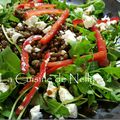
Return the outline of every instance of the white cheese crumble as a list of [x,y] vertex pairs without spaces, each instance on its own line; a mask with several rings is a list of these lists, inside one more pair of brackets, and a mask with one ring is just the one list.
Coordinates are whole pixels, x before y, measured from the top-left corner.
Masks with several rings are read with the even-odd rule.
[[38,21],[40,22],[36,22],[35,24],[37,28],[41,30],[46,29],[44,28],[48,25],[43,21]]
[[8,34],[13,35],[15,33],[15,29],[13,28],[7,28],[6,30]]
[[60,99],[63,103],[65,101],[74,99],[74,98],[67,89],[61,86],[60,85],[59,92]]
[[93,78],[96,82],[98,84],[101,86],[105,87],[105,83],[103,78],[102,78],[100,74],[97,73],[92,76]]
[[29,27],[35,26],[35,23],[39,21],[37,20],[40,19],[36,16],[33,16],[31,17],[25,21],[24,22],[27,26],[28,24],[28,28]]
[[19,27],[23,27],[23,24],[22,23],[18,23],[17,26]]
[[[65,88],[61,86],[60,85],[59,92],[60,101],[63,102],[67,100],[70,100],[74,99],[74,98],[69,91]],[[68,110],[70,114],[70,116],[68,117],[73,118],[77,118],[77,113],[78,115],[77,108],[76,104],[72,103],[74,104],[68,104],[64,106],[68,109]]]
[[100,19],[104,21],[105,20],[110,21],[110,18],[109,17],[105,15],[103,18]]
[[40,52],[40,49],[38,48],[34,48],[35,53],[36,52]]
[[0,82],[0,92],[4,92],[3,93],[7,91],[9,88],[9,86],[4,83]]
[[83,11],[83,9],[81,8],[77,8],[73,11],[76,13],[84,12]]
[[73,118],[77,118],[78,113],[76,104],[72,103],[74,104],[70,104],[66,105],[66,107],[68,110],[70,114],[70,116],[68,117]]
[[40,105],[36,105],[38,106],[34,106],[30,111],[31,116],[31,120],[38,120],[43,117],[42,113],[40,111]]
[[54,86],[52,81],[48,81],[48,85],[47,90],[45,94],[45,96],[52,97],[50,98],[55,98],[57,93],[57,87]]
[[91,5],[87,7],[85,11],[86,15],[87,13],[88,15],[94,11],[95,11],[95,7],[92,5]]
[[62,55],[66,54],[66,51],[65,50],[61,50],[60,52]]
[[76,37],[75,33],[74,33],[69,30],[65,31],[65,32],[64,36],[63,34],[61,38],[65,40],[65,44],[68,44],[70,42],[76,42],[76,40],[75,35]]
[[83,21],[85,28],[89,28],[94,27],[92,26],[96,24],[96,20],[94,16],[90,16],[83,14],[82,19],[83,17]]
[[120,67],[120,60],[116,62],[116,67]]
[[33,48],[30,44],[29,44],[25,46],[24,50],[28,52],[29,53],[31,53]]
[[109,26],[105,23],[99,23],[101,24],[96,24],[96,27],[100,28],[100,31],[103,31],[107,29],[108,27]]
[[81,42],[83,38],[83,36],[78,36],[76,39]]
[[65,34],[63,33],[65,32],[61,30],[59,31],[61,35]]
[[23,37],[23,35],[19,33],[15,32],[14,33],[12,36],[12,39],[15,44],[16,42],[17,41],[19,37]]
[[42,31],[46,34],[47,33],[51,30],[52,26],[49,26]]

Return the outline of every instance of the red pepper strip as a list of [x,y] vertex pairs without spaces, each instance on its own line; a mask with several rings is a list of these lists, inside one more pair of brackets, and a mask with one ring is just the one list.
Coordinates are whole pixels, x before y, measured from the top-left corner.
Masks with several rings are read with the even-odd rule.
[[19,94],[21,94],[22,93],[33,85],[33,82],[29,82],[25,84],[25,86],[21,89],[23,90],[20,90]]
[[[62,67],[69,66],[67,65],[73,64],[74,60],[73,59],[69,59],[69,60],[60,61],[56,62],[49,62],[48,65],[49,69],[47,70],[47,74],[51,74],[52,73],[58,69]],[[106,58],[106,52],[105,51],[101,51],[93,54],[93,58],[88,61],[89,62],[96,61],[101,62],[102,61],[105,56]],[[83,56],[81,56],[81,58],[85,57],[85,55]]]
[[63,12],[63,10],[55,9],[42,9],[40,10],[32,10],[26,11],[24,15],[26,19],[27,19],[34,15],[38,16],[46,14],[62,14]]
[[32,3],[26,3],[20,4],[15,8],[18,9],[30,8],[34,7],[34,3],[30,2]]
[[55,23],[52,27],[51,30],[39,41],[43,44],[46,44],[50,42],[52,38],[56,35],[57,31],[59,30],[61,26],[65,21],[69,15],[69,11],[67,8],[67,11],[66,9],[60,17]]
[[48,67],[53,67],[57,65],[61,66],[65,66],[71,64],[73,64],[73,60],[72,59],[68,59],[68,60],[59,61],[55,62],[50,62],[48,63]]
[[[36,1],[34,2],[41,3],[45,0],[34,0]],[[33,0],[28,0],[28,2],[30,2],[35,1]]]
[[35,81],[37,76],[39,75],[37,74],[34,79],[33,77],[32,80],[25,84],[25,86],[21,89],[23,90],[20,90],[19,94],[23,93],[23,92],[32,86]]
[[38,6],[35,6],[35,8],[40,9],[47,8],[51,8],[51,9],[56,7],[56,5],[52,4],[42,4],[44,5],[40,4],[42,5],[39,4]]
[[81,19],[76,19],[72,21],[73,25],[76,26],[79,24],[83,25],[83,20]]
[[40,3],[36,3],[36,4],[32,2],[28,3],[26,3],[18,5],[16,8],[17,9],[31,8],[41,9],[46,8],[55,8],[56,5],[52,4],[48,4]]
[[106,66],[110,63],[109,62],[107,58],[107,50],[105,41],[102,36],[100,32],[97,27],[93,26],[95,27],[92,27],[92,31],[95,32],[96,42],[98,50],[98,52],[103,51],[105,52],[105,55],[101,61],[99,61],[99,65],[102,66]]
[[93,26],[95,27],[92,27],[92,31],[95,32],[96,42],[98,50],[99,51],[107,51],[106,46],[105,40],[103,40],[103,38],[101,34],[100,33],[100,32],[97,27]]
[[32,89],[30,91],[26,96],[21,104],[16,111],[16,114],[19,115],[22,110],[29,104],[32,98],[36,92],[39,88],[39,86],[41,82],[42,79],[46,73],[46,68],[50,57],[50,53],[48,53],[45,55],[45,59],[41,64],[40,69],[40,73],[37,75],[35,79],[36,79],[36,80],[35,84],[34,84]]
[[32,42],[36,40],[40,40],[41,38],[41,36],[39,35],[35,35],[33,36],[32,36],[28,38],[27,39],[23,44],[23,46],[21,56],[21,69],[24,74],[26,74],[28,72],[29,68],[29,55],[27,51],[25,49],[26,46],[31,44]]

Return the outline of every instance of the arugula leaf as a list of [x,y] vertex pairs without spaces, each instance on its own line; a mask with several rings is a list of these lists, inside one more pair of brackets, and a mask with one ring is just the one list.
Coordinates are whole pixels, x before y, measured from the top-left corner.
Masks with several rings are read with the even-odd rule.
[[20,73],[21,69],[20,71],[20,61],[16,54],[12,52],[13,51],[9,48],[11,47],[7,47],[5,50],[0,53],[0,72],[4,74],[4,73],[9,72],[11,72],[16,75],[16,74]]
[[11,3],[11,0],[0,0],[0,4],[4,6],[5,8],[7,5],[7,4]]
[[87,62],[88,64],[88,60],[89,60],[94,57],[91,55],[87,55],[81,58],[79,57],[81,56],[77,56],[77,57],[74,63],[78,66],[82,65],[82,64]]
[[109,74],[113,76],[115,76],[119,78],[120,78],[120,67],[113,67],[107,66],[109,67],[101,68],[101,70],[102,70]]
[[16,86],[14,81],[12,80],[13,81],[9,83],[9,89],[5,92],[1,93],[3,92],[0,92],[0,103],[4,101],[5,101],[15,88]]
[[99,15],[101,12],[102,14],[105,8],[105,4],[103,0],[95,0],[94,4],[93,4],[95,8],[95,12],[94,13],[95,15]]
[[58,102],[54,99],[47,98],[43,98],[42,95],[38,94],[36,94],[36,97],[35,97],[33,102],[37,102],[37,104],[40,104],[41,108],[42,108],[47,112],[57,117],[58,118],[63,116],[64,117],[68,117],[69,116],[69,112],[67,108],[61,103]]
[[78,41],[74,43],[70,43],[71,47],[70,51],[69,52],[69,53],[71,57],[74,56],[78,56],[83,55],[89,53],[90,50],[92,46],[89,41],[85,40],[81,41],[83,42]]
[[69,112],[67,108],[62,104],[58,102],[54,99],[47,99],[46,101],[48,108],[47,110],[46,108],[46,111],[51,113],[57,117],[62,117],[60,116],[67,117],[69,116]]

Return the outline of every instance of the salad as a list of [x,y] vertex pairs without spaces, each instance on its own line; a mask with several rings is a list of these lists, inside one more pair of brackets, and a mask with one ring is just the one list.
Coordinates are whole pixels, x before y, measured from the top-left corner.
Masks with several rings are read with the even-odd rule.
[[68,5],[65,0],[62,2],[58,0],[6,0],[8,1],[1,0],[0,3],[0,119],[18,119],[16,120],[25,119],[41,119],[45,118],[49,119],[80,118],[88,118],[87,114],[83,112],[85,108],[89,108],[93,112],[99,108],[99,102],[101,101],[115,103],[119,104],[120,100],[120,17],[110,17],[107,15],[103,15],[105,4],[102,0],[88,0],[86,3],[78,5]]

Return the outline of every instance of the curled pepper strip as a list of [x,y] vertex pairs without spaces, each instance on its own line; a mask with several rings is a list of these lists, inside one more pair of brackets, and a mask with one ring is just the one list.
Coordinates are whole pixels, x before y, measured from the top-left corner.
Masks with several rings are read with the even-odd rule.
[[46,14],[53,14],[57,15],[58,14],[62,14],[63,12],[63,10],[57,9],[42,9],[38,10],[32,10],[26,11],[24,15],[25,19],[27,19],[33,16],[33,15],[38,16],[40,16]]
[[56,35],[57,32],[60,28],[62,24],[64,24],[65,21],[69,15],[69,11],[67,8],[64,12],[63,10],[63,13],[60,17],[55,23],[52,27],[51,30],[39,41],[43,44],[46,44],[50,42],[52,38]]
[[28,72],[29,68],[29,55],[27,51],[25,49],[26,46],[31,44],[33,41],[40,40],[41,38],[41,36],[39,35],[35,35],[33,36],[32,36],[26,39],[26,40],[23,44],[23,46],[21,56],[21,71],[25,74]]
[[96,42],[98,50],[98,52],[103,51],[104,51],[104,57],[100,60],[98,61],[100,66],[103,67],[108,65],[109,63],[108,59],[107,58],[107,50],[105,41],[102,36],[100,32],[97,27],[93,26],[95,27],[92,27],[92,31],[95,32]]
[[42,79],[46,73],[46,68],[50,58],[50,53],[47,53],[45,56],[45,58],[43,62],[41,63],[40,68],[40,72],[35,78],[35,82],[32,89],[30,91],[26,96],[21,104],[16,111],[16,114],[19,115],[24,108],[29,104],[32,98],[36,92],[39,88],[39,86],[41,82]]

